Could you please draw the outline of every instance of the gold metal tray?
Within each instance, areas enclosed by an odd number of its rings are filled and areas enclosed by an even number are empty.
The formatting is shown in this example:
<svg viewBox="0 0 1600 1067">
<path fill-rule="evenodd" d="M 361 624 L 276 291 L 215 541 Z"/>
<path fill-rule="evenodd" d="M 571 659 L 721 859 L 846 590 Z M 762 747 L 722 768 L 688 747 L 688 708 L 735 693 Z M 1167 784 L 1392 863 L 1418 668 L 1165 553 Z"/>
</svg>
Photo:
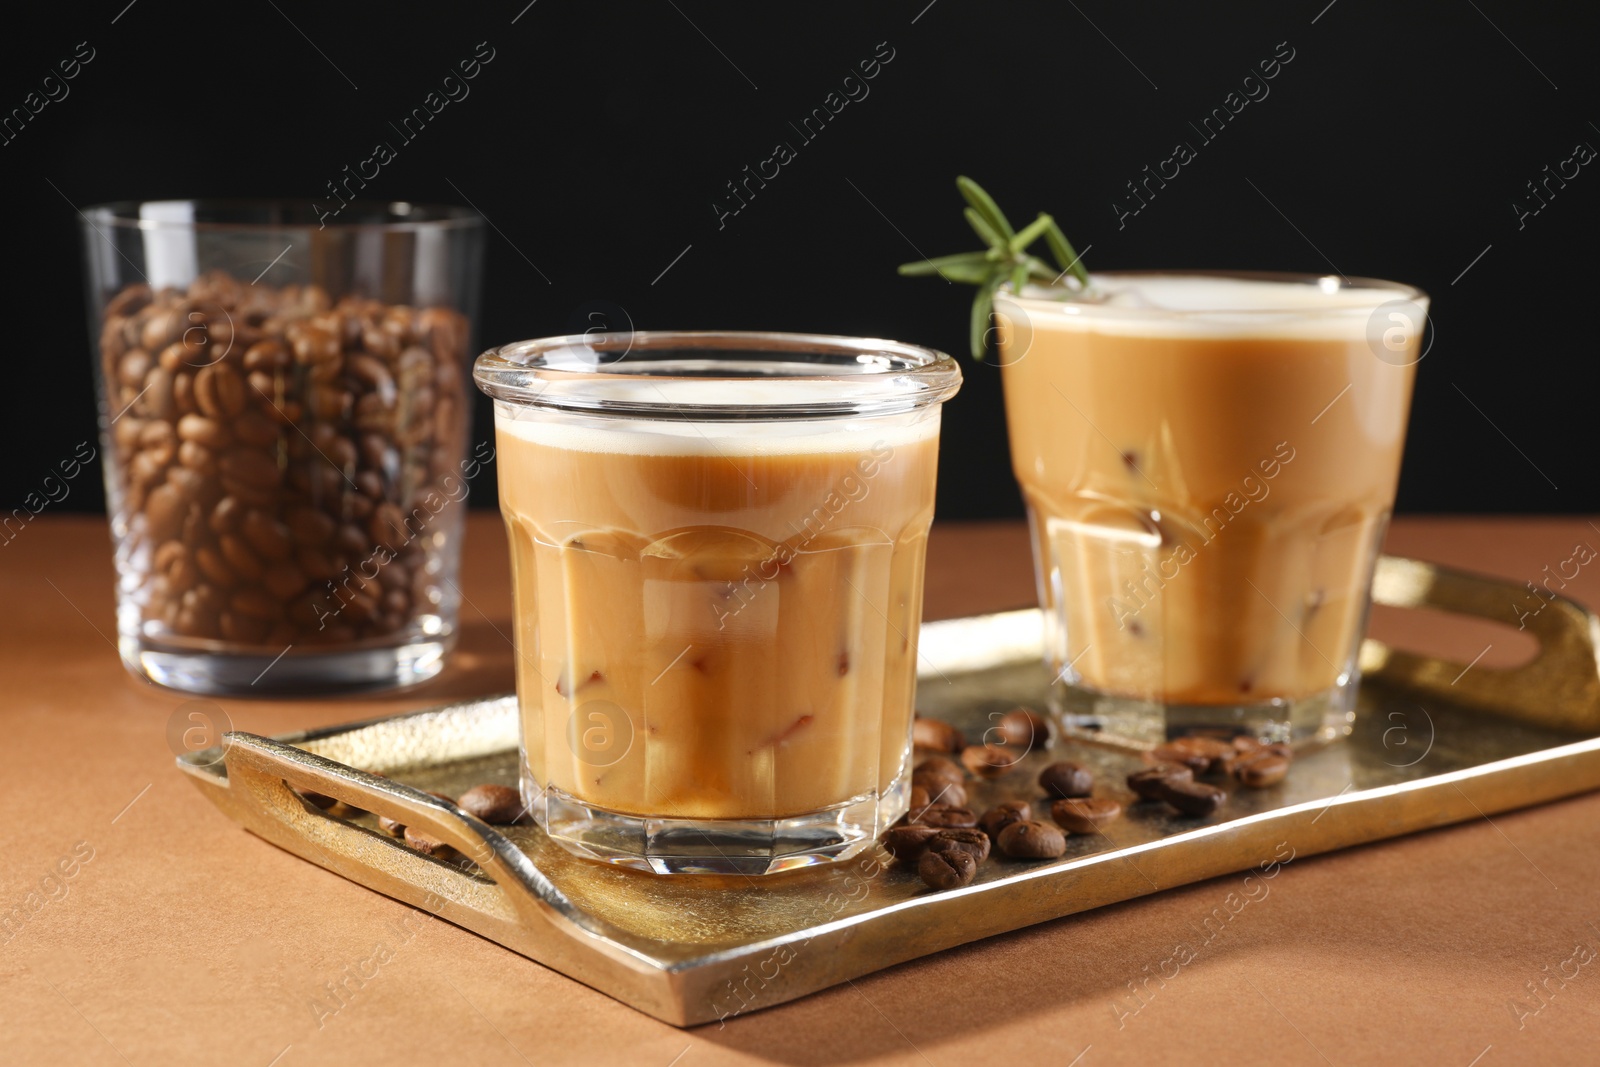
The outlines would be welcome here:
<svg viewBox="0 0 1600 1067">
<path fill-rule="evenodd" d="M 1573 602 L 1557 599 L 1527 621 L 1541 648 L 1533 661 L 1513 670 L 1472 669 L 1366 642 L 1362 654 L 1366 677 L 1349 737 L 1299 757 L 1285 783 L 1260 791 L 1235 790 L 1223 810 L 1208 820 L 1183 819 L 1133 805 L 1103 836 L 1071 839 L 1067 856 L 1047 864 L 988 860 L 969 888 L 933 893 L 878 851 L 843 863 L 770 876 L 657 876 L 574 858 L 529 825 L 494 829 L 422 791 L 457 793 L 479 782 L 516 783 L 517 722 L 513 697 L 497 697 L 274 739 L 231 732 L 220 747 L 181 756 L 179 765 L 221 810 L 264 839 L 377 891 L 432 912 L 672 1024 L 694 1025 L 764 1008 L 894 964 L 984 937 L 1207 878 L 1394 836 L 1600 788 L 1600 618 Z M 1041 664 L 1041 617 L 1036 610 L 931 623 L 923 627 L 919 707 L 979 735 L 995 714 L 1022 702 L 1040 705 L 1050 679 Z M 1375 600 L 1513 622 L 1507 607 L 1521 587 L 1387 556 L 1379 564 Z M 1121 797 L 1123 776 L 1140 762 L 1136 753 L 1066 740 L 1013 774 L 972 791 L 974 808 L 1012 798 L 1037 800 L 1034 769 L 1066 750 L 1094 770 L 1102 791 Z M 376 829 L 375 814 L 336 817 L 307 803 L 290 786 L 331 796 L 362 812 L 385 814 L 448 843 L 474 862 L 455 865 L 421 855 Z"/>
</svg>

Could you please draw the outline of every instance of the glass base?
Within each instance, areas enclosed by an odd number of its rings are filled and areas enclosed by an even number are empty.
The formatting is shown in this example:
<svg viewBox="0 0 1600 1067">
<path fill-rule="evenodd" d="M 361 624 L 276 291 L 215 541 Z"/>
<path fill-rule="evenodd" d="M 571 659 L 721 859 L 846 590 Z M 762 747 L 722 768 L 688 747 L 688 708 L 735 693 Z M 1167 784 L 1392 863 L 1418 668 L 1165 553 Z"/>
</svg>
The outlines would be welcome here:
<svg viewBox="0 0 1600 1067">
<path fill-rule="evenodd" d="M 775 819 L 695 819 L 649 818 L 618 813 L 587 804 L 554 787 L 540 792 L 524 774 L 524 797 L 533 815 L 551 838 L 576 855 L 660 874 L 708 874 L 763 875 L 847 859 L 874 844 L 880 833 L 904 814 L 908 806 L 909 780 L 904 774 L 882 795 L 870 794 L 819 812 Z"/>
<path fill-rule="evenodd" d="M 123 636 L 118 646 L 124 664 L 133 675 L 166 687 L 191 693 L 232 697 L 308 696 L 357 693 L 414 686 L 438 675 L 455 643 L 453 633 L 410 639 L 398 645 L 299 652 L 292 649 L 278 653 L 207 651 L 174 647 L 148 638 Z"/>
<path fill-rule="evenodd" d="M 1069 733 L 1090 733 L 1103 739 L 1155 745 L 1185 735 L 1228 737 L 1247 734 L 1266 742 L 1326 741 L 1350 732 L 1360 675 L 1350 670 L 1331 688 L 1301 698 L 1279 698 L 1255 703 L 1219 705 L 1167 704 L 1159 701 L 1102 692 L 1077 684 L 1060 681 L 1051 688 L 1051 709 Z"/>
</svg>

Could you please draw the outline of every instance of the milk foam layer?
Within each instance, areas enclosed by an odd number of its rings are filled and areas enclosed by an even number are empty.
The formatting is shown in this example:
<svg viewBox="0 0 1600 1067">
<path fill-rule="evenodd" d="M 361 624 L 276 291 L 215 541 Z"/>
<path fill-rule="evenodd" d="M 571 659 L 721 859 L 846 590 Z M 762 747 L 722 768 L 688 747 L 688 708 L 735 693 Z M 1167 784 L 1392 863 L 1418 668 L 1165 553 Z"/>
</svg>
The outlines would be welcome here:
<svg viewBox="0 0 1600 1067">
<path fill-rule="evenodd" d="M 881 443 L 893 447 L 937 436 L 940 422 L 937 406 L 904 414 L 810 419 L 684 420 L 576 416 L 496 401 L 496 429 L 524 440 L 571 451 L 642 455 L 779 455 L 870 451 Z M 721 407 L 836 403 L 881 392 L 889 383 L 864 374 L 861 381 L 758 381 L 715 379 L 664 379 L 584 383 L 607 401 L 655 404 L 672 413 L 704 404 Z"/>
<path fill-rule="evenodd" d="M 1372 314 L 1383 305 L 1401 300 L 1410 307 L 1397 309 L 1420 330 L 1428 308 L 1428 298 L 1403 287 L 1349 287 L 1334 275 L 1316 283 L 1173 274 L 1140 276 L 1094 275 L 1092 281 L 1097 300 L 1054 300 L 1052 290 L 1029 286 L 1020 300 L 1003 291 L 996 298 L 1001 314 L 1016 321 L 1018 309 L 1025 309 L 1026 319 L 1040 328 L 1071 329 L 1118 335 L 1215 337 L 1219 336 L 1346 339 L 1366 336 Z M 1394 322 L 1386 317 L 1382 325 L 1386 328 Z"/>
</svg>

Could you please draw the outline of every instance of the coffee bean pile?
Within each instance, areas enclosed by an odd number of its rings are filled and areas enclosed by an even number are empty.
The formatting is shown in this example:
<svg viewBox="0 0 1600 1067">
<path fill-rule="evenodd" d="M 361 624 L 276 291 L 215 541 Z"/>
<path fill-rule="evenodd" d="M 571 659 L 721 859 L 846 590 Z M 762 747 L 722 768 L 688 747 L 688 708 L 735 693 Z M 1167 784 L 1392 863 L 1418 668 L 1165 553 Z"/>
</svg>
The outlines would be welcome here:
<svg viewBox="0 0 1600 1067">
<path fill-rule="evenodd" d="M 437 609 L 443 536 L 461 519 L 433 520 L 445 508 L 458 508 L 467 411 L 463 392 L 468 322 L 454 310 L 394 305 L 348 296 L 336 302 L 318 285 L 266 287 L 210 272 L 183 289 L 130 285 L 107 303 L 100 343 L 112 452 L 112 509 L 126 594 L 139 606 L 144 631 L 250 648 L 340 644 L 393 634 Z"/>
<path fill-rule="evenodd" d="M 948 753 L 926 757 L 912 771 L 909 813 L 882 838 L 883 847 L 902 865 L 915 870 L 930 889 L 943 890 L 969 885 L 991 850 L 1013 860 L 1049 860 L 1064 856 L 1070 837 L 1100 834 L 1123 815 L 1123 801 L 1097 795 L 1094 773 L 1080 764 L 1062 759 L 1041 769 L 1037 782 L 1052 821 L 1034 818 L 1032 803 L 1016 800 L 1001 802 L 977 815 L 968 805 L 968 773 L 980 779 L 998 779 L 1014 771 L 1029 749 L 1049 742 L 1049 725 L 1039 715 L 1021 707 L 1001 718 L 998 742 L 967 746 L 960 732 L 933 719 L 917 718 L 913 733 L 917 747 Z M 1128 775 L 1126 781 L 1136 800 L 1161 802 L 1188 818 L 1214 815 L 1226 801 L 1227 791 L 1196 778 L 1232 776 L 1242 787 L 1265 788 L 1284 780 L 1293 754 L 1288 744 L 1266 744 L 1247 736 L 1230 740 L 1187 736 L 1156 747 L 1145 757 L 1155 762 Z"/>
</svg>

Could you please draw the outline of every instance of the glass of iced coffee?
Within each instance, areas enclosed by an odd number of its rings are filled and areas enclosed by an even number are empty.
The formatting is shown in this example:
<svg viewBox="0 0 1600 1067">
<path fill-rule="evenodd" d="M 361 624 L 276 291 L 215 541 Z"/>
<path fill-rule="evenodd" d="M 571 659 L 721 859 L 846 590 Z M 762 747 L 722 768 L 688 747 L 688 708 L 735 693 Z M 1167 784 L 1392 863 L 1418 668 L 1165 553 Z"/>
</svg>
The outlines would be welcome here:
<svg viewBox="0 0 1600 1067">
<path fill-rule="evenodd" d="M 503 346 L 479 357 L 474 376 L 494 401 L 501 504 L 511 543 L 525 799 L 547 833 L 575 853 L 661 873 L 764 873 L 844 858 L 867 845 L 905 810 L 926 537 L 933 514 L 940 405 L 960 387 L 959 369 L 943 353 L 882 340 L 786 334 L 641 332 L 560 337 Z"/>
<path fill-rule="evenodd" d="M 1353 707 L 1374 567 L 1394 498 L 1428 299 L 1412 287 L 1375 280 L 1278 274 L 1104 273 L 1083 288 L 1031 287 L 996 294 L 1000 357 L 1014 468 L 1027 502 L 1058 709 L 1074 724 L 1145 742 L 1193 733 L 1249 733 L 1267 740 L 1296 740 L 1341 729 Z"/>
</svg>

